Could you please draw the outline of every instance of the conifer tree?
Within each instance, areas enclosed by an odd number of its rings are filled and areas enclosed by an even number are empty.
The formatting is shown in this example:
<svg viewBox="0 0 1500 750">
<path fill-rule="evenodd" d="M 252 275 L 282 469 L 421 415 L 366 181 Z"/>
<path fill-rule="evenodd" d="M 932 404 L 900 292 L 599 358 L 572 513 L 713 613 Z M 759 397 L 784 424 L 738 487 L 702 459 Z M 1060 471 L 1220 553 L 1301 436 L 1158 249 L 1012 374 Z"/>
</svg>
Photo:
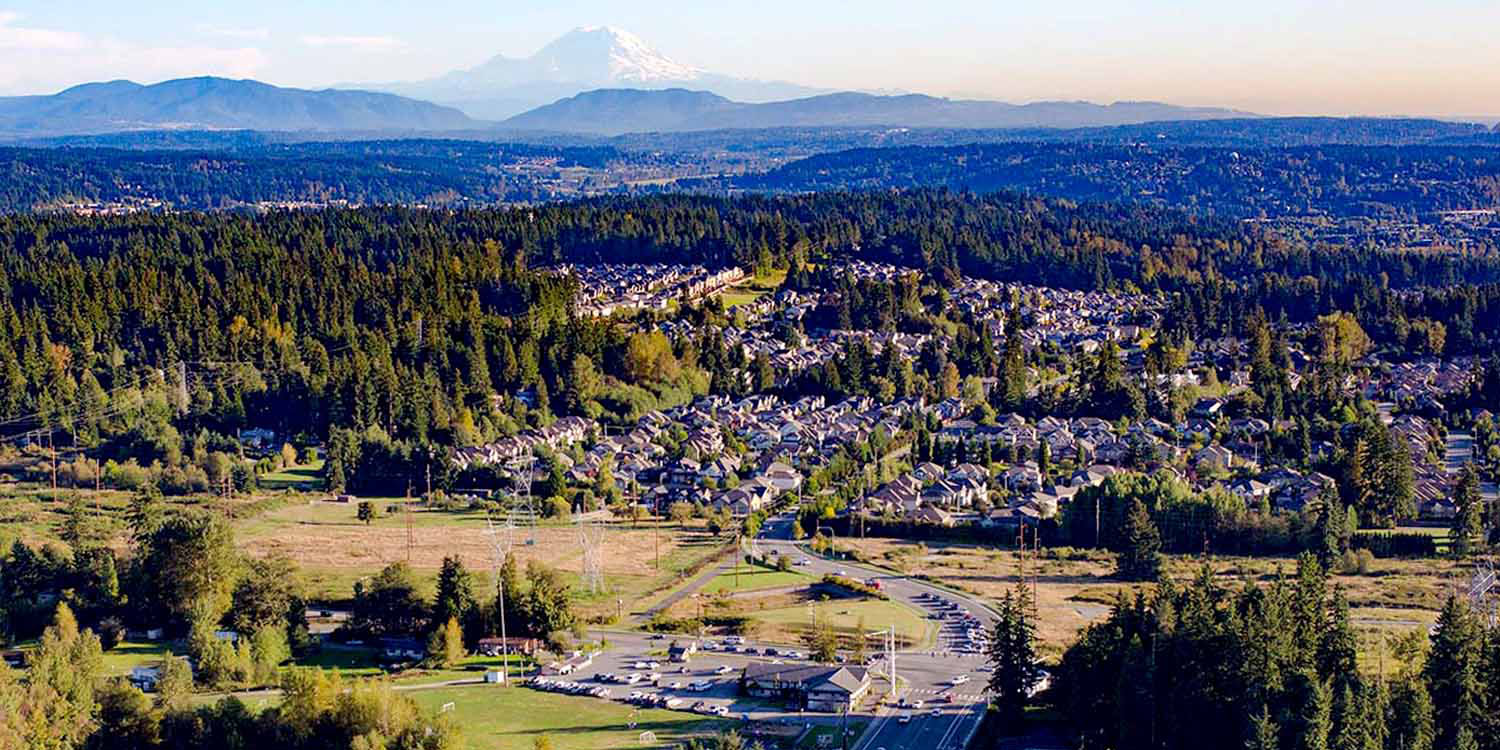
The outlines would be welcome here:
<svg viewBox="0 0 1500 750">
<path fill-rule="evenodd" d="M 1155 581 L 1160 577 L 1161 557 L 1161 537 L 1144 504 L 1137 498 L 1133 498 L 1125 517 L 1122 529 L 1122 547 L 1117 559 L 1117 573 L 1123 579 L 1136 581 Z"/>
<path fill-rule="evenodd" d="M 1464 466 L 1454 493 L 1455 514 L 1452 520 L 1450 529 L 1451 549 L 1453 556 L 1462 559 L 1471 556 L 1482 543 L 1484 538 L 1484 517 L 1483 500 L 1480 492 L 1478 475 L 1473 464 L 1469 463 Z"/>
<path fill-rule="evenodd" d="M 1435 625 L 1427 660 L 1422 673 L 1434 707 L 1434 748 L 1456 748 L 1465 735 L 1471 741 L 1482 720 L 1481 672 L 1480 667 L 1482 633 L 1476 618 L 1466 603 L 1450 595 L 1443 608 Z"/>
</svg>

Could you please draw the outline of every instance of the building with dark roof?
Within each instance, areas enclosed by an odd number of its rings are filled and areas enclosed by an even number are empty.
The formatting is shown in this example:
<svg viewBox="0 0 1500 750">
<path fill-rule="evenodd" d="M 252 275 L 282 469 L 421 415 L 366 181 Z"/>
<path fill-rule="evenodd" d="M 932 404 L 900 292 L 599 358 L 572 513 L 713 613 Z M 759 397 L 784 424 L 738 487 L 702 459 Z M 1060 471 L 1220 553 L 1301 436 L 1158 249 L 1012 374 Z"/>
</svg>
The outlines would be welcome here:
<svg viewBox="0 0 1500 750">
<path fill-rule="evenodd" d="M 785 700 L 791 706 L 808 710 L 832 712 L 852 711 L 868 692 L 871 685 L 868 670 L 863 667 L 762 663 L 752 663 L 745 667 L 741 681 L 741 688 L 750 696 Z"/>
</svg>

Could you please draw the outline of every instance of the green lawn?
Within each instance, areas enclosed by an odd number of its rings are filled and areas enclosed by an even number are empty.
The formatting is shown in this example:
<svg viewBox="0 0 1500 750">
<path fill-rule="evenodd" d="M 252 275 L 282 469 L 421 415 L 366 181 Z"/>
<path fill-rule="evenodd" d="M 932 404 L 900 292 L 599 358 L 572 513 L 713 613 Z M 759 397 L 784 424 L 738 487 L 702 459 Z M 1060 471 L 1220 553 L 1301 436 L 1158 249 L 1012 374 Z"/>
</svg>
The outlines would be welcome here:
<svg viewBox="0 0 1500 750">
<path fill-rule="evenodd" d="M 146 666 L 154 666 L 162 661 L 167 651 L 167 646 L 163 643 L 145 643 L 124 641 L 118 644 L 112 649 L 104 653 L 103 662 L 105 672 L 109 675 L 128 675 L 135 667 Z"/>
<path fill-rule="evenodd" d="M 535 738 L 544 734 L 550 737 L 553 747 L 568 750 L 613 750 L 619 748 L 658 748 L 680 745 L 693 736 L 710 735 L 731 723 L 686 713 L 662 710 L 640 710 L 622 703 L 591 698 L 548 694 L 524 688 L 485 685 L 418 690 L 407 693 L 427 710 L 439 711 L 450 702 L 453 706 L 447 713 L 462 727 L 468 747 L 478 750 L 531 750 Z M 643 744 L 638 740 L 644 731 L 655 732 L 657 742 Z"/>
<path fill-rule="evenodd" d="M 347 678 L 371 677 L 384 674 L 374 649 L 353 647 L 325 647 L 297 662 L 299 666 L 319 667 Z M 440 683 L 458 680 L 481 680 L 486 671 L 498 669 L 502 664 L 502 658 L 477 655 L 464 658 L 453 669 L 415 669 L 393 675 L 393 683 L 403 685 L 418 685 Z M 509 656 L 509 674 L 520 675 L 526 673 L 532 665 L 530 661 L 517 653 Z"/>
<path fill-rule="evenodd" d="M 259 478 L 258 483 L 261 488 L 269 490 L 287 489 L 291 488 L 298 489 L 320 490 L 326 487 L 321 473 L 325 462 L 321 459 L 310 464 L 288 467 L 281 470 L 263 475 Z"/>
<path fill-rule="evenodd" d="M 862 620 L 866 633 L 894 626 L 900 636 L 913 644 L 929 644 L 934 636 L 935 626 L 914 609 L 903 604 L 886 600 L 866 599 L 862 600 L 831 600 L 811 605 L 819 614 L 829 618 L 834 628 L 845 636 L 852 636 Z M 759 611 L 753 614 L 753 618 L 766 624 L 783 634 L 799 633 L 811 626 L 812 618 L 808 605 Z M 878 645 L 878 638 L 873 640 L 871 647 Z"/>
<path fill-rule="evenodd" d="M 721 574 L 706 584 L 702 590 L 706 594 L 715 594 L 723 592 L 751 591 L 782 587 L 807 585 L 816 581 L 812 577 L 794 570 L 782 571 L 762 566 L 738 565 L 733 569 Z"/>
<path fill-rule="evenodd" d="M 769 292 L 764 291 L 752 290 L 737 288 L 732 288 L 721 293 L 720 298 L 723 304 L 726 309 L 731 309 L 738 306 L 752 303 Z"/>
<path fill-rule="evenodd" d="M 845 746 L 838 740 L 841 728 L 849 733 L 848 744 L 851 748 L 861 736 L 869 722 L 862 719 L 849 719 L 846 727 L 834 726 L 816 726 L 803 737 L 796 747 L 800 750 L 816 750 L 823 749 L 832 750 Z"/>
</svg>

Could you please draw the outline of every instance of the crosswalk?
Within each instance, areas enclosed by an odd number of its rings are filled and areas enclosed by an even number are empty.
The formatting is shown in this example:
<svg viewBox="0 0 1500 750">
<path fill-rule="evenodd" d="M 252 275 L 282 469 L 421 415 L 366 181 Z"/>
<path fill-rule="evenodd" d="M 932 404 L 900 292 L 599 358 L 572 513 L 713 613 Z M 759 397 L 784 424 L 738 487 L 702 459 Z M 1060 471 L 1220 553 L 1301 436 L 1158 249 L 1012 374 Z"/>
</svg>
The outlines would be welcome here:
<svg viewBox="0 0 1500 750">
<path fill-rule="evenodd" d="M 903 691 L 905 695 L 946 695 L 950 694 L 949 690 L 937 688 L 913 688 Z M 964 702 L 971 702 L 985 700 L 985 694 L 956 693 L 952 693 L 955 701 Z"/>
</svg>

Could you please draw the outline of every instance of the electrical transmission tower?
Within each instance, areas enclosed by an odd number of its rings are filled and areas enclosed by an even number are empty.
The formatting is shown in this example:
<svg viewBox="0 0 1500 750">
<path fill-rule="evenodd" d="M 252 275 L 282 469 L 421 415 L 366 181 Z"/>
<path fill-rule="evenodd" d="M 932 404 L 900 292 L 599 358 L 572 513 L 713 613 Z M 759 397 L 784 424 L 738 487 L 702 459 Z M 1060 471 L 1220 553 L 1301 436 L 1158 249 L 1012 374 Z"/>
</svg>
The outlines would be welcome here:
<svg viewBox="0 0 1500 750">
<path fill-rule="evenodd" d="M 605 533 L 604 527 L 597 522 L 580 517 L 577 523 L 579 541 L 583 555 L 582 585 L 585 590 L 592 594 L 602 593 L 605 589 L 603 566 L 603 545 Z"/>
<path fill-rule="evenodd" d="M 1477 562 L 1466 592 L 1467 599 L 1474 611 L 1486 619 L 1490 626 L 1494 627 L 1497 620 L 1497 610 L 1500 610 L 1500 602 L 1494 593 L 1497 586 L 1497 573 L 1493 559 L 1485 559 Z"/>
<path fill-rule="evenodd" d="M 517 459 L 512 465 L 514 471 L 519 471 L 521 462 L 525 465 L 522 483 L 522 493 L 510 500 L 507 525 L 508 533 L 519 527 L 526 529 L 526 545 L 531 546 L 536 544 L 535 528 L 538 515 L 531 489 L 534 478 L 535 453 L 533 449 L 528 449 L 527 454 Z"/>
<path fill-rule="evenodd" d="M 502 681 L 508 682 L 508 658 L 509 644 L 506 628 L 506 594 L 502 572 L 505 562 L 509 556 L 513 540 L 511 533 L 514 527 L 508 523 L 503 527 L 497 528 L 492 518 L 486 513 L 487 531 L 491 545 L 492 559 L 492 577 L 497 590 L 497 600 L 501 639 L 501 667 Z"/>
</svg>

